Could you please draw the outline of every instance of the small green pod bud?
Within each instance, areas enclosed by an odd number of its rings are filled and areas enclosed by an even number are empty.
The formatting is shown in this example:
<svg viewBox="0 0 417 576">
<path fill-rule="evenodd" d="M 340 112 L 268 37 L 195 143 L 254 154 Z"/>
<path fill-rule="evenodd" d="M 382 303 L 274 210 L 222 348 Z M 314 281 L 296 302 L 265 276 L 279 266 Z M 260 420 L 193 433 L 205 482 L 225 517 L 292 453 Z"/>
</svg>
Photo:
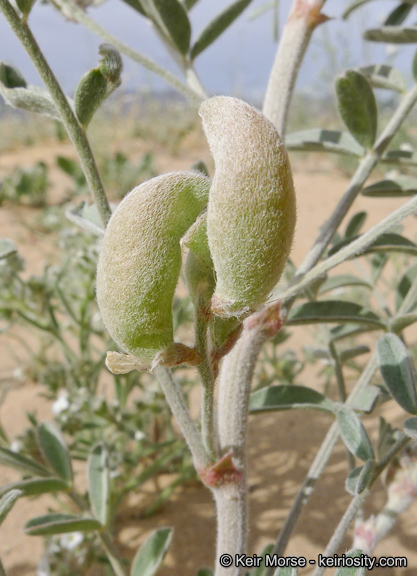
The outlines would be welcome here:
<svg viewBox="0 0 417 576">
<path fill-rule="evenodd" d="M 121 349 L 142 360 L 153 360 L 157 354 L 173 343 L 173 329 L 172 302 L 181 267 L 181 253 L 180 240 L 206 205 L 211 181 L 203 175 L 191 172 L 174 172 L 151 179 L 132 190 L 123 200 L 110 220 L 104 235 L 102 249 L 99 259 L 97 273 L 97 299 L 103 320 L 111 336 Z"/>
<path fill-rule="evenodd" d="M 27 87 L 27 83 L 22 75 L 18 69 L 2 62 L 0 62 L 0 83 L 3 84 L 5 88 L 11 89 L 20 87 L 25 88 Z"/>
<path fill-rule="evenodd" d="M 215 268 L 217 283 L 212 302 L 212 308 L 215 314 L 225 317 L 245 315 L 267 300 L 272 290 L 279 280 L 287 260 L 293 240 L 296 217 L 295 196 L 291 170 L 286 149 L 275 127 L 264 115 L 243 101 L 230 97 L 214 97 L 202 103 L 200 110 L 204 129 L 215 163 L 215 174 L 210 192 L 207 216 L 208 241 Z"/>
<path fill-rule="evenodd" d="M 16 3 L 19 9 L 22 13 L 25 18 L 27 18 L 35 2 L 35 0 L 16 0 Z"/>
<path fill-rule="evenodd" d="M 118 51 L 111 44 L 102 44 L 99 48 L 99 52 L 103 57 L 99 62 L 98 67 L 89 71 L 83 75 L 78 84 L 74 95 L 75 109 L 78 119 L 82 126 L 87 127 L 96 111 L 104 101 L 121 83 L 120 77 L 123 67 L 122 59 Z"/>
</svg>

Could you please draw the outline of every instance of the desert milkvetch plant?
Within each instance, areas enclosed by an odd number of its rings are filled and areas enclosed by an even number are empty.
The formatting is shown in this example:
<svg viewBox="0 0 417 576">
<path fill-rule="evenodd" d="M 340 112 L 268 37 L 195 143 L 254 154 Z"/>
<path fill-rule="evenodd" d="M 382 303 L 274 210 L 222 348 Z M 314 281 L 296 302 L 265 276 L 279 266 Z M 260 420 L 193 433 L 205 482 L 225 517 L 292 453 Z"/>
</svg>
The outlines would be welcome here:
<svg viewBox="0 0 417 576">
<path fill-rule="evenodd" d="M 54 0 L 61 10 L 115 46 L 101 46 L 103 61 L 80 80 L 74 102 L 63 94 L 28 26 L 32 2 L 18 2 L 19 13 L 7 0 L 0 0 L 1 10 L 27 50 L 49 91 L 31 88 L 11 66 L 1 68 L 2 94 L 9 104 L 54 117 L 64 123 L 77 150 L 97 210 L 84 204 L 69 212 L 70 219 L 104 237 L 97 278 L 98 301 L 104 322 L 121 351 L 107 354 L 107 366 L 118 375 L 135 370 L 154 371 L 193 457 L 195 469 L 216 500 L 218 529 L 215 576 L 243 576 L 252 565 L 234 565 L 236 555 L 247 556 L 249 531 L 246 444 L 248 414 L 294 409 L 317 409 L 334 419 L 282 527 L 277 542 L 265 550 L 283 556 L 294 527 L 340 436 L 349 452 L 346 488 L 352 499 L 324 550 L 324 557 L 336 554 L 354 517 L 360 513 L 376 481 L 387 467 L 404 461 L 403 448 L 417 436 L 416 380 L 404 330 L 417 321 L 416 244 L 393 227 L 417 210 L 416 180 L 407 173 L 363 187 L 379 162 L 411 170 L 417 165 L 415 152 L 388 149 L 416 103 L 417 87 L 407 88 L 399 72 L 390 66 L 373 66 L 347 71 L 336 83 L 336 98 L 345 130 L 311 130 L 284 136 L 292 95 L 301 63 L 315 28 L 329 19 L 321 12 L 323 1 L 295 0 L 269 80 L 262 113 L 240 99 L 223 96 L 209 98 L 194 62 L 251 2 L 238 0 L 223 9 L 194 39 L 191 12 L 195 0 L 136 0 L 131 7 L 154 28 L 183 75 L 181 80 L 109 34 L 71 0 Z M 116 49 L 164 78 L 200 108 L 203 126 L 216 165 L 212 180 L 198 172 L 169 173 L 143 183 L 125 198 L 112 216 L 85 132 L 95 111 L 120 81 L 121 60 Z M 95 530 L 117 576 L 127 571 L 112 541 L 108 504 L 111 484 L 108 447 L 101 443 L 91 448 L 88 461 L 89 492 L 87 502 L 75 492 L 70 456 L 61 435 L 49 425 L 37 426 L 37 441 L 46 466 L 3 450 L 0 457 L 24 469 L 32 478 L 6 489 L 0 508 L 5 517 L 17 497 L 49 491 L 64 491 L 81 510 L 81 517 L 49 516 L 31 520 L 25 528 L 30 535 L 76 530 Z M 287 151 L 326 151 L 349 155 L 359 162 L 351 181 L 299 267 L 284 268 L 290 252 L 295 226 L 295 195 Z M 259 353 L 268 339 L 275 355 L 283 324 L 289 328 L 307 324 L 321 325 L 322 346 L 313 352 L 325 362 L 329 382 L 336 381 L 338 398 L 296 383 L 273 383 L 251 392 Z M 341 222 L 360 193 L 369 196 L 412 196 L 407 202 L 362 234 L 365 215 L 355 214 L 342 232 Z M 194 308 L 195 340 L 192 348 L 174 340 L 173 298 L 183 259 L 186 282 Z M 370 439 L 362 417 L 391 397 L 407 415 L 402 431 L 381 426 L 377 447 Z M 132 563 L 131 576 L 155 573 L 170 542 L 170 530 L 154 534 Z M 200 423 L 192 419 L 175 367 L 188 364 L 198 368 L 202 386 Z M 389 25 L 365 34 L 373 41 L 416 39 L 415 30 L 402 27 L 405 7 L 389 16 Z M 386 297 L 383 282 L 391 255 L 399 252 L 411 259 L 395 283 L 396 299 Z M 382 130 L 374 88 L 379 86 L 400 93 L 400 102 Z M 357 343 L 356 335 L 379 330 L 378 346 L 364 367 L 358 358 L 371 348 Z M 326 275 L 348 259 L 357 265 L 358 274 Z M 281 576 L 287 572 L 261 565 L 251 576 Z M 375 544 L 393 524 L 377 522 L 372 535 Z M 350 556 L 360 556 L 363 543 L 357 538 Z M 337 576 L 358 576 L 355 568 L 336 571 Z M 352 286 L 361 291 L 360 304 L 349 291 Z M 354 385 L 349 390 L 348 370 L 353 371 Z M 372 385 L 379 367 L 380 388 Z M 10 244 L 4 244 L 4 258 L 10 257 Z M 412 462 L 404 476 L 415 474 Z M 315 576 L 322 574 L 324 566 L 316 566 Z M 347 14 L 362 3 L 356 1 Z M 333 290 L 345 290 L 341 298 Z M 396 514 L 406 507 L 401 501 Z M 417 81 L 416 62 L 412 71 Z"/>
</svg>

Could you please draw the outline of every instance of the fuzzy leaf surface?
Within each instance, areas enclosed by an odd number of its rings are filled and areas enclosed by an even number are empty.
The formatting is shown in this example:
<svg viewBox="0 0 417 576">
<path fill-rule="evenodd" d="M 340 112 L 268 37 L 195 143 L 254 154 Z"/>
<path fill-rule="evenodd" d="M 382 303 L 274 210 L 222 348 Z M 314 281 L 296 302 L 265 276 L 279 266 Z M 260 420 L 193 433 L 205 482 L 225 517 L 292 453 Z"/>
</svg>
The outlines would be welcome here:
<svg viewBox="0 0 417 576">
<path fill-rule="evenodd" d="M 250 397 L 249 408 L 250 413 L 254 413 L 266 411 L 271 411 L 293 409 L 315 409 L 327 412 L 334 413 L 334 407 L 333 402 L 318 392 L 308 387 L 293 385 L 277 385 L 266 387 L 252 393 Z"/>
<path fill-rule="evenodd" d="M 58 476 L 70 485 L 73 483 L 73 474 L 70 456 L 68 450 L 60 433 L 54 425 L 50 423 L 43 423 L 38 426 L 37 435 L 39 445 L 46 460 Z"/>
<path fill-rule="evenodd" d="M 253 0 L 237 0 L 231 4 L 204 27 L 197 38 L 191 49 L 190 55 L 193 60 L 219 37 L 250 4 Z"/>
<path fill-rule="evenodd" d="M 365 571 L 366 571 L 365 567 L 339 567 L 333 576 L 365 576 Z M 346 553 L 346 557 L 360 558 L 362 551 L 357 549 L 358 550 L 353 550 Z"/>
<path fill-rule="evenodd" d="M 81 228 L 98 236 L 103 236 L 105 230 L 95 204 L 90 204 L 85 201 L 83 201 L 75 207 L 66 211 L 65 214 L 70 221 L 76 224 Z"/>
<path fill-rule="evenodd" d="M 18 498 L 22 495 L 21 491 L 17 489 L 11 489 L 1 497 L 0 502 L 0 526 L 5 519 L 7 515 L 13 507 Z"/>
<path fill-rule="evenodd" d="M 101 529 L 102 527 L 98 521 L 93 519 L 79 517 L 69 514 L 47 514 L 30 520 L 25 524 L 24 531 L 26 535 L 33 536 L 43 536 L 68 533 L 79 531 L 80 532 L 87 532 Z"/>
<path fill-rule="evenodd" d="M 326 279 L 320 287 L 318 293 L 321 294 L 334 290 L 341 288 L 352 286 L 362 286 L 368 288 L 372 288 L 372 285 L 364 279 L 351 275 L 347 274 L 345 275 L 339 275 L 330 277 Z"/>
<path fill-rule="evenodd" d="M 368 413 L 372 411 L 380 394 L 380 389 L 376 386 L 369 385 L 359 393 L 355 398 L 354 402 L 352 402 L 351 406 L 353 409 Z"/>
<path fill-rule="evenodd" d="M 31 475 L 45 477 L 52 475 L 48 470 L 36 462 L 20 454 L 4 448 L 0 446 L 0 464 L 10 467 Z"/>
<path fill-rule="evenodd" d="M 377 88 L 388 89 L 400 92 L 404 92 L 407 87 L 403 75 L 400 70 L 391 66 L 383 64 L 384 65 L 375 65 L 359 68 L 357 70 L 366 77 L 373 87 Z"/>
<path fill-rule="evenodd" d="M 399 337 L 389 332 L 379 339 L 377 343 L 377 351 L 379 368 L 382 376 L 387 387 L 392 396 L 401 407 L 407 412 L 413 414 L 417 414 L 417 405 L 416 380 L 411 361 L 406 347 Z"/>
<path fill-rule="evenodd" d="M 12 255 L 17 253 L 17 247 L 15 243 L 10 239 L 8 238 L 0 238 L 0 260 L 5 259 Z"/>
<path fill-rule="evenodd" d="M 370 149 L 372 148 L 376 138 L 377 128 L 377 118 L 378 114 L 376 100 L 371 85 L 364 75 L 354 70 L 348 70 L 343 77 L 338 79 L 336 83 L 336 92 L 338 100 L 338 105 L 340 114 L 347 128 L 354 138 L 364 147 Z"/>
<path fill-rule="evenodd" d="M 415 195 L 417 192 L 417 178 L 413 178 L 406 176 L 379 181 L 364 188 L 361 193 L 363 196 L 384 198 L 385 197 L 407 197 Z"/>
<path fill-rule="evenodd" d="M 165 37 L 182 55 L 186 55 L 190 47 L 191 31 L 191 27 L 186 10 L 182 4 L 177 0 L 141 0 L 141 3 L 147 15 L 155 24 Z"/>
<path fill-rule="evenodd" d="M 68 487 L 67 483 L 62 480 L 54 478 L 38 478 L 34 479 L 29 479 L 15 482 L 6 486 L 0 487 L 0 496 L 1 496 L 11 490 L 16 490 L 20 491 L 22 496 L 29 496 L 62 491 L 66 491 Z"/>
<path fill-rule="evenodd" d="M 108 450 L 102 443 L 93 448 L 89 456 L 87 465 L 88 469 L 88 491 L 91 504 L 94 515 L 104 527 L 108 524 L 110 489 L 110 480 L 108 464 Z"/>
<path fill-rule="evenodd" d="M 403 429 L 405 433 L 406 434 L 411 438 L 414 440 L 417 440 L 417 417 L 413 417 L 408 419 L 403 423 Z"/>
<path fill-rule="evenodd" d="M 364 461 L 375 458 L 373 448 L 368 435 L 357 414 L 348 406 L 342 406 L 337 413 L 337 420 L 340 432 L 345 444 L 351 453 Z"/>
<path fill-rule="evenodd" d="M 373 329 L 386 328 L 385 322 L 381 319 L 373 312 L 355 303 L 338 300 L 330 300 L 326 301 L 308 302 L 293 308 L 288 316 L 287 325 L 295 325 L 317 323 L 325 322 L 329 323 L 340 322 L 345 322 L 365 324 Z"/>
<path fill-rule="evenodd" d="M 385 254 L 387 252 L 399 252 L 417 256 L 417 245 L 408 239 L 396 233 L 385 233 L 380 235 L 377 239 L 358 255 L 352 256 L 355 258 L 368 254 L 376 252 L 381 252 Z M 333 255 L 341 249 L 350 244 L 354 240 L 360 237 L 358 236 L 346 239 L 332 247 L 329 251 L 329 256 Z"/>
<path fill-rule="evenodd" d="M 417 278 L 417 263 L 408 269 L 403 276 L 400 281 L 397 288 L 396 297 L 396 310 L 398 310 L 402 304 L 410 289 L 413 283 Z"/>
<path fill-rule="evenodd" d="M 415 26 L 406 27 L 398 26 L 383 26 L 385 27 L 370 29 L 366 30 L 363 34 L 363 38 L 370 41 L 379 42 L 384 42 L 396 44 L 400 44 L 417 43 L 417 27 Z"/>
<path fill-rule="evenodd" d="M 350 133 L 332 130 L 327 130 L 318 128 L 296 132 L 286 136 L 285 144 L 288 150 L 301 151 L 309 151 L 330 152 L 358 156 L 364 155 L 364 149 L 353 137 Z"/>
<path fill-rule="evenodd" d="M 364 210 L 353 215 L 346 227 L 345 234 L 345 238 L 356 236 L 360 231 L 367 218 L 367 214 Z"/>
<path fill-rule="evenodd" d="M 133 560 L 130 575 L 133 576 L 153 576 L 158 570 L 162 563 L 171 543 L 173 535 L 173 530 L 167 527 L 155 530 L 148 538 L 138 551 Z"/>
</svg>

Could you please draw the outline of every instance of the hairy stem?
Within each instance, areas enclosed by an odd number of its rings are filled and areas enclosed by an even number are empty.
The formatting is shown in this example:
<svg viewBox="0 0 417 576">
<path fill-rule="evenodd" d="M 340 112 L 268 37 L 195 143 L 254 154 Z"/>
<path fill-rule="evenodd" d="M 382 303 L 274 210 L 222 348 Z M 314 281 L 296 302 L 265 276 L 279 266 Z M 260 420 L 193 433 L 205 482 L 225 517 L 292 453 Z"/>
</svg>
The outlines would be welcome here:
<svg viewBox="0 0 417 576">
<path fill-rule="evenodd" d="M 284 30 L 270 75 L 264 102 L 263 112 L 276 127 L 281 136 L 285 135 L 286 126 L 289 109 L 299 69 L 301 64 L 312 34 L 317 25 L 327 19 L 319 12 L 325 0 L 295 0 L 289 17 Z"/>
<path fill-rule="evenodd" d="M 264 343 L 279 330 L 281 324 L 280 315 L 280 307 L 276 306 L 274 310 L 265 310 L 253 315 L 245 321 L 242 333 L 236 345 L 226 357 L 221 367 L 219 379 L 218 418 L 219 441 L 222 454 L 231 454 L 234 465 L 239 474 L 236 482 L 221 485 L 213 489 L 217 507 L 218 532 L 215 576 L 239 576 L 243 571 L 238 568 L 223 568 L 218 561 L 222 554 L 232 555 L 246 553 L 247 545 L 248 520 L 247 485 L 246 442 L 249 398 L 254 371 L 259 353 Z"/>
<path fill-rule="evenodd" d="M 69 13 L 73 19 L 84 25 L 107 42 L 111 43 L 122 53 L 131 59 L 159 76 L 179 92 L 196 103 L 198 104 L 204 99 L 201 94 L 183 82 L 164 68 L 160 66 L 148 57 L 136 51 L 103 28 L 74 3 L 70 0 L 54 0 L 54 3 L 63 10 Z"/>
<path fill-rule="evenodd" d="M 45 85 L 49 91 L 77 153 L 91 193 L 96 205 L 102 221 L 105 227 L 111 215 L 111 211 L 89 142 L 83 129 L 79 124 L 69 103 L 26 22 L 21 19 L 7 0 L 0 0 L 0 8 L 12 29 L 29 55 Z"/>
<path fill-rule="evenodd" d="M 196 470 L 199 471 L 203 470 L 210 465 L 211 460 L 204 447 L 201 434 L 194 422 L 185 403 L 181 388 L 177 381 L 173 378 L 170 370 L 159 365 L 155 372 L 167 401 L 184 437 L 187 442 L 193 457 Z"/>
</svg>

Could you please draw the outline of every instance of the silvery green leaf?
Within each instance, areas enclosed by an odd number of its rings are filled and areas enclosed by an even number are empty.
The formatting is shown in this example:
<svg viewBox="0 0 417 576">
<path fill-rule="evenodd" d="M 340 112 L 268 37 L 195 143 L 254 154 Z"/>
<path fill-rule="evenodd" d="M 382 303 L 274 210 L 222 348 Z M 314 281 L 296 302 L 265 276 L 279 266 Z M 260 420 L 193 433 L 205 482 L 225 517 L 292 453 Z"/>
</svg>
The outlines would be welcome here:
<svg viewBox="0 0 417 576">
<path fill-rule="evenodd" d="M 334 576 L 365 576 L 365 571 L 366 571 L 365 567 L 339 567 L 335 572 Z M 361 550 L 353 550 L 346 553 L 346 556 L 355 558 L 359 558 L 363 554 Z"/>
<path fill-rule="evenodd" d="M 201 173 L 207 176 L 209 176 L 209 171 L 205 163 L 201 160 L 196 162 L 191 165 L 191 170 L 193 170 Z"/>
<path fill-rule="evenodd" d="M 75 532 L 87 532 L 101 529 L 102 527 L 98 521 L 93 519 L 80 517 L 69 514 L 57 514 L 53 513 L 34 518 L 30 520 L 25 524 L 24 531 L 25 534 L 31 536 L 36 536 L 40 535 L 44 536 L 57 534 L 61 534 Z"/>
<path fill-rule="evenodd" d="M 0 576 L 7 576 L 5 570 L 1 561 L 0 559 Z"/>
<path fill-rule="evenodd" d="M 68 484 L 62 480 L 55 478 L 38 478 L 34 479 L 31 479 L 14 482 L 15 483 L 0 487 L 0 496 L 11 490 L 16 490 L 20 491 L 22 496 L 30 496 L 47 493 L 50 493 L 68 490 Z"/>
<path fill-rule="evenodd" d="M 276 385 L 263 388 L 252 393 L 250 397 L 249 406 L 249 411 L 253 414 L 258 412 L 294 409 L 315 409 L 327 412 L 334 413 L 334 405 L 332 401 L 313 389 L 307 387 L 295 385 Z"/>
<path fill-rule="evenodd" d="M 46 460 L 59 477 L 65 481 L 69 485 L 71 485 L 73 481 L 73 474 L 71 461 L 69 453 L 64 441 L 58 429 L 51 423 L 43 423 L 38 426 L 37 433 L 37 438 L 39 446 Z"/>
<path fill-rule="evenodd" d="M 391 333 L 386 334 L 377 341 L 377 351 L 379 368 L 382 376 L 387 387 L 392 396 L 401 407 L 406 411 L 412 414 L 417 414 L 417 408 L 416 380 L 411 361 L 406 347 L 399 337 Z"/>
<path fill-rule="evenodd" d="M 236 0 L 220 13 L 203 28 L 193 45 L 190 52 L 191 59 L 194 59 L 219 37 L 250 4 L 252 0 Z"/>
<path fill-rule="evenodd" d="M 9 89 L 13 89 L 19 87 L 25 88 L 28 85 L 22 75 L 18 69 L 12 66 L 2 62 L 0 62 L 0 84 L 3 84 L 5 88 Z"/>
<path fill-rule="evenodd" d="M 383 23 L 383 26 L 390 26 L 401 25 L 405 20 L 409 14 L 413 7 L 411 3 L 402 2 L 392 10 L 386 19 Z"/>
<path fill-rule="evenodd" d="M 19 497 L 22 495 L 22 491 L 17 489 L 11 489 L 1 497 L 0 502 L 0 525 L 1 525 Z"/>
<path fill-rule="evenodd" d="M 339 112 L 347 128 L 354 138 L 365 148 L 371 149 L 376 139 L 378 114 L 376 100 L 371 86 L 367 78 L 362 74 L 354 70 L 348 70 L 343 77 L 339 78 L 336 82 L 336 90 Z"/>
<path fill-rule="evenodd" d="M 203 568 L 198 571 L 197 576 L 213 576 L 213 570 L 207 568 Z"/>
<path fill-rule="evenodd" d="M 5 259 L 12 255 L 17 253 L 17 249 L 16 245 L 11 239 L 7 238 L 0 238 L 0 260 Z"/>
<path fill-rule="evenodd" d="M 158 570 L 163 561 L 172 541 L 173 531 L 170 527 L 156 529 L 148 538 L 138 551 L 133 560 L 131 569 L 130 576 L 153 576 Z"/>
<path fill-rule="evenodd" d="M 332 130 L 319 129 L 306 130 L 288 134 L 285 139 L 285 143 L 288 150 L 301 151 L 320 151 L 361 156 L 364 154 L 364 149 L 348 132 L 344 132 Z"/>
<path fill-rule="evenodd" d="M 104 232 L 104 227 L 95 204 L 90 204 L 85 201 L 83 201 L 75 207 L 67 210 L 65 213 L 66 217 L 72 222 L 76 224 L 81 228 L 98 236 L 103 236 Z"/>
<path fill-rule="evenodd" d="M 403 423 L 403 429 L 405 433 L 406 434 L 411 438 L 414 440 L 417 440 L 417 417 L 413 417 L 408 419 Z"/>
<path fill-rule="evenodd" d="M 373 87 L 377 88 L 388 89 L 400 92 L 404 92 L 407 87 L 403 75 L 400 70 L 391 66 L 384 64 L 380 65 L 374 65 L 356 69 L 367 78 Z"/>
<path fill-rule="evenodd" d="M 108 451 L 105 445 L 99 444 L 93 448 L 89 456 L 87 465 L 88 469 L 88 489 L 92 510 L 95 516 L 103 526 L 107 525 L 109 517 L 110 481 L 108 462 Z"/>
<path fill-rule="evenodd" d="M 287 325 L 295 325 L 317 323 L 352 322 L 363 324 L 373 328 L 370 329 L 386 328 L 386 323 L 373 312 L 355 303 L 335 300 L 326 301 L 308 302 L 292 308 L 287 321 Z"/>
<path fill-rule="evenodd" d="M 61 117 L 48 91 L 42 88 L 35 86 L 19 87 L 11 89 L 7 89 L 0 85 L 0 92 L 7 104 L 13 107 L 47 116 L 59 121 L 61 121 Z M 73 106 L 72 101 L 69 101 L 72 108 Z"/>
<path fill-rule="evenodd" d="M 251 572 L 251 576 L 264 576 L 266 572 L 267 568 L 265 565 L 265 557 L 272 554 L 274 548 L 274 544 L 270 544 L 266 546 L 265 546 L 260 555 L 263 559 L 260 564 L 260 566 L 256 568 Z"/>
<path fill-rule="evenodd" d="M 372 477 L 375 468 L 375 464 L 374 460 L 368 460 L 365 465 L 353 469 L 349 474 L 345 482 L 345 488 L 350 494 L 355 495 L 362 493 L 368 485 Z"/>
<path fill-rule="evenodd" d="M 182 3 L 187 10 L 188 11 L 192 9 L 197 3 L 200 0 L 181 0 Z"/>
<path fill-rule="evenodd" d="M 406 176 L 398 176 L 400 177 L 379 181 L 364 188 L 361 193 L 363 196 L 374 197 L 407 197 L 415 195 L 417 192 L 417 178 L 413 178 Z"/>
<path fill-rule="evenodd" d="M 50 476 L 50 472 L 42 466 L 36 462 L 20 454 L 4 448 L 0 447 L 0 464 L 19 470 L 26 474 L 44 477 Z"/>
<path fill-rule="evenodd" d="M 406 27 L 398 26 L 384 26 L 384 27 L 366 30 L 363 34 L 364 39 L 376 42 L 384 42 L 398 44 L 417 43 L 417 27 L 415 26 Z"/>
<path fill-rule="evenodd" d="M 357 414 L 349 407 L 344 405 L 339 408 L 337 415 L 337 420 L 340 432 L 345 444 L 351 453 L 364 461 L 375 458 L 373 448 L 368 435 Z"/>
<path fill-rule="evenodd" d="M 417 153 L 413 151 L 407 150 L 389 150 L 382 156 L 381 161 L 382 163 L 395 164 L 409 166 L 417 166 Z"/>
<path fill-rule="evenodd" d="M 141 0 L 141 4 L 145 11 L 147 16 L 153 21 L 156 26 L 172 46 L 176 48 L 182 55 L 186 55 L 190 47 L 191 31 L 191 25 L 186 11 L 183 5 L 177 0 Z"/>
<path fill-rule="evenodd" d="M 146 15 L 144 10 L 140 2 L 140 0 L 123 0 L 124 2 L 133 8 L 138 12 L 144 16 Z"/>
<path fill-rule="evenodd" d="M 377 252 L 372 256 L 371 261 L 371 277 L 373 282 L 376 283 L 378 280 L 389 258 L 387 254 L 382 252 L 380 253 Z"/>
<path fill-rule="evenodd" d="M 288 567 L 281 567 L 276 570 L 274 574 L 274 576 L 298 576 L 298 568 L 291 567 L 287 566 Z"/>
<path fill-rule="evenodd" d="M 357 258 L 370 253 L 379 252 L 385 253 L 394 251 L 413 255 L 417 255 L 417 245 L 401 235 L 393 233 L 383 233 L 376 240 L 359 254 L 352 257 Z M 356 237 L 349 238 L 337 244 L 329 250 L 329 256 L 334 254 L 349 244 L 354 240 L 358 238 L 358 236 Z"/>
<path fill-rule="evenodd" d="M 368 413 L 372 411 L 381 392 L 380 388 L 373 386 L 369 385 L 359 393 L 355 398 L 351 405 L 353 409 L 363 412 Z"/>
<path fill-rule="evenodd" d="M 362 333 L 367 332 L 367 328 L 359 327 L 356 324 L 346 323 L 341 325 L 331 328 L 330 333 L 332 342 L 336 342 L 342 339 L 346 338 L 350 338 L 357 335 Z"/>
<path fill-rule="evenodd" d="M 396 317 L 389 322 L 390 331 L 399 334 L 406 328 L 411 325 L 417 322 L 417 313 L 410 313 L 408 314 L 404 314 Z"/>
<path fill-rule="evenodd" d="M 417 277 L 417 263 L 409 268 L 401 279 L 398 285 L 396 295 L 396 310 L 398 311 L 401 305 L 413 283 Z"/>
<path fill-rule="evenodd" d="M 346 227 L 345 234 L 345 238 L 355 237 L 360 231 L 367 217 L 367 214 L 364 210 L 353 215 Z"/>
<path fill-rule="evenodd" d="M 318 293 L 321 294 L 334 290 L 341 288 L 352 286 L 362 286 L 368 288 L 372 288 L 372 285 L 364 279 L 351 275 L 347 274 L 345 275 L 340 275 L 334 276 L 327 278 L 319 288 Z"/>
<path fill-rule="evenodd" d="M 341 363 L 346 362 L 360 355 L 366 354 L 370 352 L 370 348 L 368 346 L 364 345 L 359 345 L 354 347 L 346 349 L 339 353 L 339 359 Z"/>
</svg>

